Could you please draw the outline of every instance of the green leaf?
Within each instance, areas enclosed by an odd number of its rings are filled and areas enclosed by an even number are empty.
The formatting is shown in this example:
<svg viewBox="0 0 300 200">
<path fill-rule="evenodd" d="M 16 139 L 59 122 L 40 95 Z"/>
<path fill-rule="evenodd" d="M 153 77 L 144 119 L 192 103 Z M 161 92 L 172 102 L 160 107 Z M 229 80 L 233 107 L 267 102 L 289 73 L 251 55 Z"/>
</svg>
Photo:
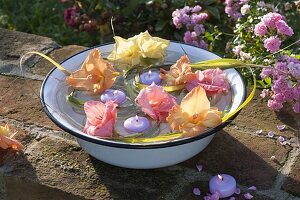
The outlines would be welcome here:
<svg viewBox="0 0 300 200">
<path fill-rule="evenodd" d="M 168 23 L 168 21 L 164 20 L 159 20 L 155 25 L 155 31 L 159 31 L 158 32 L 163 30 L 166 26 Z"/>
<path fill-rule="evenodd" d="M 263 66 L 252 64 L 248 64 L 243 62 L 239 60 L 226 58 L 222 59 L 221 58 L 219 59 L 215 59 L 203 61 L 198 62 L 191 64 L 191 68 L 202 69 L 219 68 L 224 69 L 233 68 L 237 68 L 254 67 L 263 67 Z"/>
<path fill-rule="evenodd" d="M 210 14 L 211 13 L 216 19 L 220 20 L 220 13 L 218 8 L 216 7 L 211 6 L 207 6 L 206 8 Z"/>
<path fill-rule="evenodd" d="M 216 0 L 205 0 L 201 2 L 203 3 L 201 4 L 206 5 L 210 5 L 216 2 Z"/>
</svg>

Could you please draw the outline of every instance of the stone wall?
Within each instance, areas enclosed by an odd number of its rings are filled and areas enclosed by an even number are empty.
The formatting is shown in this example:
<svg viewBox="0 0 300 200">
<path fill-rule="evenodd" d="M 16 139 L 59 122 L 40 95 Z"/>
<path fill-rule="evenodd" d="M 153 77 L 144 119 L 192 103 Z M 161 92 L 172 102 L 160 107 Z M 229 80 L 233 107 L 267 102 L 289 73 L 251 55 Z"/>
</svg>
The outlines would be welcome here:
<svg viewBox="0 0 300 200">
<path fill-rule="evenodd" d="M 126 169 L 112 166 L 97 160 L 85 153 L 78 145 L 72 136 L 64 132 L 51 122 L 43 112 L 37 95 L 44 77 L 53 66 L 46 61 L 33 56 L 25 57 L 25 78 L 20 77 L 19 60 L 24 53 L 34 50 L 47 54 L 59 62 L 76 53 L 86 48 L 74 45 L 61 47 L 54 41 L 49 38 L 18 32 L 0 29 L 0 86 L 2 94 L 0 98 L 0 124 L 12 124 L 18 132 L 15 137 L 25 145 L 24 151 L 19 153 L 8 150 L 0 150 L 0 200 L 9 199 L 71 199 L 164 199 L 168 200 L 179 199 L 202 199 L 208 190 L 208 182 L 211 177 L 219 173 L 229 173 L 235 177 L 242 192 L 236 199 L 243 199 L 242 194 L 246 192 L 248 187 L 255 185 L 258 189 L 251 192 L 255 199 L 286 199 L 293 200 L 300 199 L 300 168 L 299 131 L 300 117 L 287 110 L 277 113 L 268 110 L 266 103 L 260 99 L 258 94 L 233 122 L 223 130 L 217 133 L 214 139 L 205 150 L 194 157 L 180 164 L 166 168 L 150 170 L 140 170 Z M 275 139 L 280 135 L 285 137 L 290 144 L 282 145 Z M 202 197 L 196 196 L 192 193 L 193 187 L 201 187 Z M 276 125 L 286 123 L 288 127 L 283 131 L 277 130 Z M 266 137 L 269 131 L 275 131 L 275 138 Z M 203 171 L 198 172 L 195 164 L 203 164 Z M 275 156 L 275 160 L 270 160 L 271 156 Z"/>
</svg>

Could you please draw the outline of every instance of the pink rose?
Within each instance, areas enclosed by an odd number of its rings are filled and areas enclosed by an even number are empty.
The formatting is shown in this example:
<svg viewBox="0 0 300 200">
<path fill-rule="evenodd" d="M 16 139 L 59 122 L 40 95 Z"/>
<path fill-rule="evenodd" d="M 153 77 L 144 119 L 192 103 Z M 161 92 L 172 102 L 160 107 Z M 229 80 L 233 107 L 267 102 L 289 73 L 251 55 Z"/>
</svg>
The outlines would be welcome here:
<svg viewBox="0 0 300 200">
<path fill-rule="evenodd" d="M 117 104 L 112 101 L 109 101 L 105 103 L 105 104 L 99 101 L 94 101 L 90 100 L 92 101 L 87 101 L 84 105 L 84 110 L 86 114 L 87 118 L 85 126 L 83 132 L 88 134 L 90 135 L 102 137 L 110 137 L 112 136 L 112 132 L 117 116 Z"/>
<path fill-rule="evenodd" d="M 229 86 L 226 80 L 226 75 L 221 69 L 217 68 L 218 69 L 209 69 L 202 71 L 198 70 L 196 71 L 194 76 L 187 82 L 186 86 L 187 90 L 191 91 L 194 87 L 199 86 L 199 85 L 205 89 L 207 96 L 212 96 L 218 94 L 222 92 L 228 92 L 229 88 Z"/>
<path fill-rule="evenodd" d="M 160 86 L 158 86 L 153 83 L 153 84 L 149 86 L 146 88 L 142 89 L 136 99 L 137 104 L 141 107 L 142 111 L 151 117 L 151 118 L 160 122 L 165 120 L 171 108 L 175 105 L 177 105 L 175 97 L 164 91 L 164 89 Z"/>
</svg>

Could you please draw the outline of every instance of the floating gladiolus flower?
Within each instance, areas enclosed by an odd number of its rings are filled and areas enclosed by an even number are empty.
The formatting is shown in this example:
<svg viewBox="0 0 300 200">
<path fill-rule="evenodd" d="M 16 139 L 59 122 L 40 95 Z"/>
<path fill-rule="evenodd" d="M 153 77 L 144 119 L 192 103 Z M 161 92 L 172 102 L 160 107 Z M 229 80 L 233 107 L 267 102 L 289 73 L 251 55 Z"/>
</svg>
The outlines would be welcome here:
<svg viewBox="0 0 300 200">
<path fill-rule="evenodd" d="M 67 83 L 75 89 L 85 91 L 91 95 L 95 95 L 99 94 L 112 86 L 118 74 L 110 63 L 104 60 L 101 55 L 99 50 L 96 48 L 90 52 L 88 56 L 80 69 L 72 73 L 67 79 Z"/>
<path fill-rule="evenodd" d="M 19 151 L 23 149 L 23 145 L 19 142 L 18 141 L 13 139 L 9 136 L 10 134 L 10 130 L 8 125 L 4 125 L 6 126 L 0 126 L 0 148 L 5 149 L 7 149 L 11 148 L 15 150 Z"/>
<path fill-rule="evenodd" d="M 128 64 L 126 65 L 132 66 L 136 65 L 140 63 L 140 50 L 137 44 L 136 38 L 133 38 L 125 39 L 121 37 L 117 36 L 114 37 L 115 43 L 115 45 L 113 50 L 109 56 L 108 57 L 109 60 L 112 61 L 123 64 Z"/>
<path fill-rule="evenodd" d="M 157 37 L 153 37 L 147 32 L 149 31 L 145 31 L 136 36 L 137 44 L 139 47 L 141 54 L 142 57 L 144 58 L 148 58 L 157 59 L 161 61 L 163 60 L 163 59 L 166 55 L 166 50 L 169 45 L 170 41 Z"/>
<path fill-rule="evenodd" d="M 143 58 L 147 58 L 154 59 L 157 61 L 162 61 L 166 54 L 166 50 L 169 44 L 169 41 L 158 37 L 152 37 L 147 31 L 135 36 L 127 39 L 117 36 L 114 37 L 115 41 L 115 45 L 113 50 L 108 57 L 109 60 L 117 62 L 121 64 L 126 64 L 130 66 L 141 64 Z"/>
<path fill-rule="evenodd" d="M 175 97 L 164 91 L 164 89 L 160 86 L 158 86 L 153 83 L 149 86 L 141 90 L 139 94 L 136 99 L 137 104 L 141 107 L 142 111 L 144 112 L 151 117 L 151 118 L 160 122 L 165 120 L 168 115 L 169 112 L 174 105 L 177 105 Z"/>
<path fill-rule="evenodd" d="M 111 137 L 112 135 L 113 128 L 117 117 L 117 111 L 116 107 L 118 106 L 117 104 L 110 100 L 109 101 L 105 103 L 105 104 L 99 101 L 87 101 L 84 105 L 84 110 L 86 114 L 87 117 L 85 126 L 83 132 L 88 134 L 90 135 L 102 137 Z"/>
<path fill-rule="evenodd" d="M 187 55 L 183 55 L 175 64 L 171 66 L 169 71 L 163 70 L 165 69 L 160 69 L 160 75 L 161 79 L 165 81 L 168 85 L 176 85 L 185 84 L 193 75 L 192 71 L 191 70 L 189 59 Z"/>
<path fill-rule="evenodd" d="M 199 134 L 204 131 L 208 128 L 212 128 L 215 127 L 221 123 L 221 112 L 216 108 L 211 108 L 210 103 L 206 95 L 205 90 L 199 86 L 195 88 L 184 97 L 180 105 L 175 105 L 170 111 L 169 115 L 166 119 L 170 126 L 172 130 L 177 131 L 183 132 L 187 136 L 194 136 Z"/>
<path fill-rule="evenodd" d="M 222 93 L 223 92 L 228 92 L 229 88 L 229 86 L 226 80 L 226 75 L 221 69 L 217 68 L 218 69 L 208 69 L 203 71 L 197 70 L 193 76 L 188 81 L 186 85 L 186 88 L 190 91 L 195 87 L 199 85 L 205 89 L 207 96 L 211 96 Z"/>
</svg>

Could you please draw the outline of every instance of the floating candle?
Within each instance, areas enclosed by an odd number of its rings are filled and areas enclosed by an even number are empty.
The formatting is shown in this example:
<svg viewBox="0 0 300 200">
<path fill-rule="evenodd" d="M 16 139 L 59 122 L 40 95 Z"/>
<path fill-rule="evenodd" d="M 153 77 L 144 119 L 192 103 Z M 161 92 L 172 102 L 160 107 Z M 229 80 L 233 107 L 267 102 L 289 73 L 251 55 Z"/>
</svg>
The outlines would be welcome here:
<svg viewBox="0 0 300 200">
<path fill-rule="evenodd" d="M 149 71 L 141 74 L 140 79 L 141 83 L 148 85 L 150 85 L 154 82 L 155 84 L 159 84 L 161 82 L 160 73 L 156 71 L 153 71 L 153 73 L 150 69 Z"/>
<path fill-rule="evenodd" d="M 124 92 L 120 90 L 116 90 L 108 89 L 104 91 L 100 97 L 100 100 L 104 103 L 105 103 L 109 100 L 115 101 L 120 105 L 124 103 L 126 99 L 126 96 Z"/>
<path fill-rule="evenodd" d="M 210 180 L 209 184 L 209 188 L 211 193 L 213 194 L 217 192 L 218 193 L 220 198 L 225 198 L 231 196 L 236 190 L 236 180 L 231 176 L 226 174 L 223 174 L 215 176 Z"/>
<path fill-rule="evenodd" d="M 135 117 L 128 118 L 124 123 L 124 128 L 128 130 L 129 131 L 137 133 L 142 132 L 146 130 L 150 127 L 150 123 L 148 119 L 144 117 L 140 117 L 136 115 Z"/>
</svg>

